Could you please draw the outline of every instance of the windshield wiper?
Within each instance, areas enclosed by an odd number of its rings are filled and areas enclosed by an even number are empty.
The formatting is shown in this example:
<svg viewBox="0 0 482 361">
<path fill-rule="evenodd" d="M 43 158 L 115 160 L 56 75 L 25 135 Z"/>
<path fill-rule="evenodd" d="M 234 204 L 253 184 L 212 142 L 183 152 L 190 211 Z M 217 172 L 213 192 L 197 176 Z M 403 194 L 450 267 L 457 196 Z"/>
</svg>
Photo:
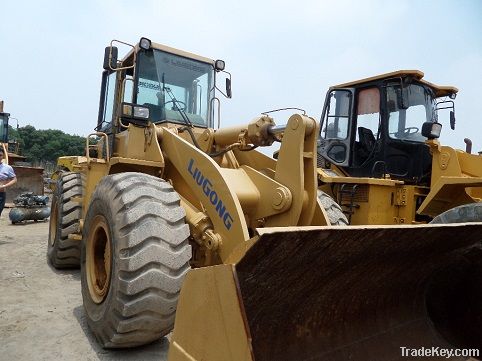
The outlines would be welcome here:
<svg viewBox="0 0 482 361">
<path fill-rule="evenodd" d="M 178 103 L 180 103 L 175 97 L 170 88 L 165 86 L 164 79 L 164 73 L 163 75 L 163 91 L 165 91 L 169 96 L 174 105 L 174 107 L 181 115 L 185 123 L 191 127 L 193 127 L 193 125 L 189 118 L 185 112 L 182 108 L 178 106 Z"/>
<path fill-rule="evenodd" d="M 160 73 L 156 58 L 154 55 L 154 61 L 159 84 L 160 88 L 161 86 L 161 79 L 162 79 L 162 86 L 161 90 L 164 92 L 167 92 L 172 101 L 174 105 L 174 107 L 181 115 L 184 121 L 188 126 L 193 127 L 192 123 L 185 112 L 178 105 L 179 102 L 175 97 L 170 89 L 170 88 L 165 86 L 165 73 L 162 73 L 162 77 L 160 75 Z M 162 104 L 163 107 L 166 104 Z"/>
</svg>

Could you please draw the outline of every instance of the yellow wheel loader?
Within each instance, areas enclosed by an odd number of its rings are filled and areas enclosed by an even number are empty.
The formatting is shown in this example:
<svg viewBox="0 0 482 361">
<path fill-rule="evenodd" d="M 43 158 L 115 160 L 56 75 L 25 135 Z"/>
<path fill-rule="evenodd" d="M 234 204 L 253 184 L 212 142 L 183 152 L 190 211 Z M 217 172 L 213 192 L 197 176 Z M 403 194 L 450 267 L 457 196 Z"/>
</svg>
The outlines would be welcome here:
<svg viewBox="0 0 482 361">
<path fill-rule="evenodd" d="M 323 110 L 318 148 L 318 178 L 322 194 L 330 196 L 341 206 L 352 225 L 375 224 L 411 224 L 426 223 L 449 210 L 451 221 L 482 221 L 482 213 L 478 204 L 482 198 L 482 155 L 471 153 L 471 140 L 465 139 L 467 147 L 465 152 L 441 145 L 438 140 L 442 126 L 438 121 L 439 114 L 449 113 L 451 129 L 455 128 L 455 107 L 454 100 L 458 91 L 456 87 L 435 85 L 423 79 L 424 74 L 417 70 L 403 70 L 334 86 L 328 90 Z M 468 213 L 473 215 L 465 219 L 463 215 Z"/>
<path fill-rule="evenodd" d="M 231 96 L 231 77 L 220 62 L 142 39 L 120 60 L 116 40 L 105 51 L 99 111 L 95 146 L 87 143 L 85 161 L 78 162 L 77 177 L 67 178 L 57 188 L 58 218 L 51 223 L 50 257 L 69 258 L 65 249 L 78 242 L 83 302 L 88 325 L 104 348 L 123 348 L 148 343 L 170 333 L 169 361 L 286 360 L 402 360 L 401 347 L 480 347 L 481 343 L 480 237 L 482 225 L 477 223 L 458 225 L 331 227 L 332 221 L 317 195 L 317 123 L 310 117 L 294 114 L 285 125 L 276 125 L 269 116 L 260 116 L 245 125 L 214 129 L 214 122 L 220 113 L 218 92 Z M 254 148 L 281 141 L 278 160 L 267 157 Z M 225 91 L 218 88 L 219 79 L 226 79 Z M 69 213 L 71 209 L 81 214 L 77 219 Z"/>
<path fill-rule="evenodd" d="M 79 163 L 83 163 L 87 160 L 82 156 L 63 156 L 58 158 L 55 171 L 51 174 L 50 179 L 49 188 L 55 193 L 55 188 L 62 174 L 66 172 L 74 172 L 80 169 Z"/>
</svg>

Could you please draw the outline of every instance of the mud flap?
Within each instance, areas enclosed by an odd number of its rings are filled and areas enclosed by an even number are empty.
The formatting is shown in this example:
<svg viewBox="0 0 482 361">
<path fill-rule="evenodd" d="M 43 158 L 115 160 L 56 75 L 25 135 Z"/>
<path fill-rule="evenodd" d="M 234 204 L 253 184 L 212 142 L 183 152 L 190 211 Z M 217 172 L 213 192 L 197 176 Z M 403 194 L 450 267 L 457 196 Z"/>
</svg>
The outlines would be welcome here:
<svg viewBox="0 0 482 361">
<path fill-rule="evenodd" d="M 234 266 L 224 265 L 191 271 L 181 293 L 173 340 L 184 352 L 185 358 L 172 358 L 168 360 L 278 360 L 404 360 L 401 347 L 412 348 L 482 348 L 482 252 L 481 247 L 482 223 L 456 225 L 394 226 L 283 228 L 259 229 L 260 238 L 247 252 L 240 262 Z M 208 349 L 220 351 L 206 358 Z M 188 319 L 181 315 L 189 313 Z M 237 345 L 238 353 L 232 346 Z"/>
</svg>

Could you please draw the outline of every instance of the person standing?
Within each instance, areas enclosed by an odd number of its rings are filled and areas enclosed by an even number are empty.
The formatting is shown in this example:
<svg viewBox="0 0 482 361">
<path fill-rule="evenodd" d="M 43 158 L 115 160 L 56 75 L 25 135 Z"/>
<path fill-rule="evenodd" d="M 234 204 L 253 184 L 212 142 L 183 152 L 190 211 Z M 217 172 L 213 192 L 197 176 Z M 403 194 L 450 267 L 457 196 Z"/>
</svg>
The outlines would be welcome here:
<svg viewBox="0 0 482 361">
<path fill-rule="evenodd" d="M 4 154 L 3 150 L 0 150 L 0 217 L 2 212 L 5 205 L 6 197 L 6 188 L 11 186 L 16 183 L 17 179 L 12 167 L 6 164 L 3 164 Z"/>
</svg>

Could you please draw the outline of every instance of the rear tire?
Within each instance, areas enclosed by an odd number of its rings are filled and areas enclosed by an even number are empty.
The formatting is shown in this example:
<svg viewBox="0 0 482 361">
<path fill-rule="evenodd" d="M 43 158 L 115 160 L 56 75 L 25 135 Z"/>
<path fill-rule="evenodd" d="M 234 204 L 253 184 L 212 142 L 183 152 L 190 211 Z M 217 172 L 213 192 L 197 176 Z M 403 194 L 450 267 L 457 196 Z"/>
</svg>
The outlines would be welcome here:
<svg viewBox="0 0 482 361">
<path fill-rule="evenodd" d="M 349 225 L 348 221 L 339 204 L 334 201 L 329 195 L 322 191 L 318 189 L 318 198 L 320 202 L 327 214 L 329 218 L 330 225 L 335 226 L 342 226 Z"/>
<path fill-rule="evenodd" d="M 53 266 L 58 269 L 69 268 L 78 268 L 80 265 L 80 241 L 68 239 L 68 234 L 77 232 L 79 228 L 79 223 L 82 212 L 82 204 L 77 202 L 72 201 L 72 197 L 82 197 L 82 177 L 80 173 L 67 172 L 60 175 L 53 195 L 51 212 L 49 230 L 49 236 L 47 252 L 48 259 Z"/>
<path fill-rule="evenodd" d="M 178 298 L 183 280 L 190 267 L 191 249 L 188 240 L 190 233 L 188 225 L 184 222 L 185 212 L 180 205 L 180 198 L 170 184 L 158 178 L 140 173 L 121 173 L 104 177 L 97 186 L 90 203 L 83 230 L 81 262 L 81 283 L 83 302 L 89 326 L 104 348 L 117 348 L 137 346 L 154 341 L 169 333 L 173 327 Z"/>
</svg>

